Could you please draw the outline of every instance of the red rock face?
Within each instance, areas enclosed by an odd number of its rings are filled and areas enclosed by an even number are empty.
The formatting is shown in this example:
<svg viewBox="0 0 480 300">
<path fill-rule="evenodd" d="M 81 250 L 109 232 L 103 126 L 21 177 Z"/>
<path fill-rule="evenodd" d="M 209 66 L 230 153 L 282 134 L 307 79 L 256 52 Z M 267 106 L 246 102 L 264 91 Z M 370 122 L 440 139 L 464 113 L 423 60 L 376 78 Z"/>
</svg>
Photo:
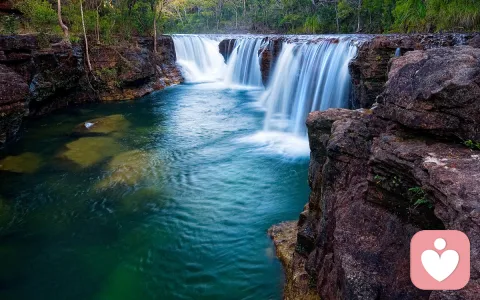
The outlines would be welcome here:
<svg viewBox="0 0 480 300">
<path fill-rule="evenodd" d="M 337 109 L 311 113 L 307 121 L 310 145 L 312 151 L 309 172 L 309 183 L 311 190 L 309 201 L 298 223 L 296 254 L 292 259 L 306 263 L 291 263 L 292 266 L 304 266 L 310 281 L 322 299 L 477 299 L 480 288 L 480 222 L 479 205 L 480 185 L 480 151 L 474 151 L 462 145 L 460 137 L 478 140 L 480 113 L 478 105 L 480 97 L 480 50 L 469 47 L 460 47 L 415 51 L 394 60 L 382 100 L 374 110 L 353 111 Z M 409 245 L 411 237 L 417 232 L 425 229 L 450 229 L 463 231 L 469 237 L 471 244 L 471 281 L 464 289 L 457 291 L 421 291 L 413 286 L 409 277 Z M 412 189 L 420 191 L 426 203 L 417 205 L 418 194 L 412 193 Z M 452 122 L 450 118 L 455 118 L 459 122 Z"/>
</svg>

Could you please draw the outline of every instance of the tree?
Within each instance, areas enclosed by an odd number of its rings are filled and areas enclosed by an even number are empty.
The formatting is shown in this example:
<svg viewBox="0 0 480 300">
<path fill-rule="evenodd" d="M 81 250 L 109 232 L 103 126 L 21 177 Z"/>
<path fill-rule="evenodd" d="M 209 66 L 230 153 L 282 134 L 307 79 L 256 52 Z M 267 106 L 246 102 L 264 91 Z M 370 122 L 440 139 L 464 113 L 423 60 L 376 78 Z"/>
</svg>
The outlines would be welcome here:
<svg viewBox="0 0 480 300">
<path fill-rule="evenodd" d="M 157 53 L 157 26 L 158 20 L 162 18 L 164 13 L 165 13 L 168 3 L 169 5 L 169 0 L 155 0 L 154 5 L 155 8 L 153 22 L 153 30 L 154 50 L 153 48 L 154 53 Z"/>
<path fill-rule="evenodd" d="M 57 0 L 57 11 L 59 24 L 64 34 L 65 40 L 69 42 L 70 40 L 69 34 L 69 30 L 67 26 L 63 23 L 62 18 L 62 9 L 61 0 Z"/>
<path fill-rule="evenodd" d="M 83 9 L 83 0 L 80 0 L 80 8 L 82 23 L 84 37 L 85 47 L 85 55 L 87 63 L 88 68 L 90 72 L 92 71 L 92 67 L 90 61 L 89 53 L 88 40 L 86 32 L 84 16 Z"/>
</svg>

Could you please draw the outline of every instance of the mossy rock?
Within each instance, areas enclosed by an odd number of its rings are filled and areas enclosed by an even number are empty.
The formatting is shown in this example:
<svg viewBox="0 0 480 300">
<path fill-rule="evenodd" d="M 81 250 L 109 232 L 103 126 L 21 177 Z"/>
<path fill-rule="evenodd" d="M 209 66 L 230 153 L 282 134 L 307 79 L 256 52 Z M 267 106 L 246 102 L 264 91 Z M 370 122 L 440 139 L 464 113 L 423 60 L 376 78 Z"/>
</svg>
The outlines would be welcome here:
<svg viewBox="0 0 480 300">
<path fill-rule="evenodd" d="M 144 178 L 148 171 L 151 155 L 146 152 L 138 150 L 134 150 L 132 151 L 125 152 L 116 156 L 108 163 L 107 170 L 110 174 L 97 184 L 95 188 L 104 189 L 118 185 L 133 186 L 135 185 Z"/>
<path fill-rule="evenodd" d="M 105 135 L 113 134 L 117 135 L 121 135 L 130 127 L 130 123 L 124 116 L 119 114 L 103 117 L 89 120 L 77 125 L 73 130 L 73 134 L 77 136 Z"/>
<path fill-rule="evenodd" d="M 29 152 L 25 152 L 17 156 L 8 156 L 0 161 L 0 170 L 13 172 L 18 173 L 35 173 L 41 166 L 43 161 L 41 157 L 34 153 Z"/>
<path fill-rule="evenodd" d="M 111 137 L 84 137 L 76 140 L 65 145 L 67 149 L 61 153 L 60 157 L 73 162 L 83 168 L 89 167 L 102 161 L 114 155 L 122 150 L 120 145 Z"/>
</svg>

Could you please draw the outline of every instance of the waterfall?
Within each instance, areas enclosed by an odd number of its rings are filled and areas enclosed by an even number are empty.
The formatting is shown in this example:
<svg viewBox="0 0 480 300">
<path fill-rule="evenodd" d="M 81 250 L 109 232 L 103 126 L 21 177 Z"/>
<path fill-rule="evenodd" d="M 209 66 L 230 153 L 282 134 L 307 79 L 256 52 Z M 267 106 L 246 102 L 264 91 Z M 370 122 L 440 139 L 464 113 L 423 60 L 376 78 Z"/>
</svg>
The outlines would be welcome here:
<svg viewBox="0 0 480 300">
<path fill-rule="evenodd" d="M 326 39 L 314 43 L 306 41 L 301 43 L 292 43 L 284 42 L 281 52 L 270 83 L 261 100 L 267 111 L 264 124 L 264 131 L 277 131 L 290 132 L 298 136 L 306 136 L 305 120 L 309 112 L 317 110 L 324 110 L 330 108 L 348 107 L 348 102 L 351 84 L 348 66 L 349 61 L 356 55 L 357 48 L 348 37 L 337 39 Z"/>
<path fill-rule="evenodd" d="M 245 38 L 236 40 L 234 49 L 228 60 L 225 82 L 228 85 L 233 85 L 254 86 L 259 87 L 263 86 L 261 73 L 260 71 L 259 50 L 262 43 L 262 38 Z"/>
<path fill-rule="evenodd" d="M 187 82 L 209 82 L 222 80 L 225 70 L 225 65 L 224 60 L 218 49 L 219 41 L 212 38 L 193 35 L 173 35 L 174 44 L 177 58 L 177 62 L 180 66 L 183 74 Z"/>
<path fill-rule="evenodd" d="M 224 38 L 220 36 L 199 35 L 173 35 L 174 44 L 178 63 L 187 82 L 223 82 L 227 86 L 238 86 L 263 87 L 260 69 L 259 52 L 263 38 L 239 37 L 236 38 L 234 48 L 225 65 L 223 56 L 219 53 L 219 42 Z"/>
<path fill-rule="evenodd" d="M 293 134 L 299 137 L 306 137 L 306 131 L 305 121 L 309 112 L 331 108 L 348 107 L 351 85 L 348 64 L 357 52 L 356 40 L 351 37 L 317 37 L 294 38 L 291 42 L 287 36 L 282 44 L 281 51 L 274 68 L 269 77 L 269 84 L 261 97 L 260 101 L 266 110 L 264 125 L 264 132 L 281 132 Z M 202 35 L 173 35 L 178 64 L 181 66 L 184 76 L 188 82 L 204 82 L 208 81 L 222 83 L 227 87 L 240 86 L 263 87 L 260 67 L 261 63 L 259 55 L 263 46 L 264 37 L 256 36 L 235 36 L 234 48 L 226 63 L 219 51 L 219 44 L 221 40 L 233 37 Z"/>
</svg>

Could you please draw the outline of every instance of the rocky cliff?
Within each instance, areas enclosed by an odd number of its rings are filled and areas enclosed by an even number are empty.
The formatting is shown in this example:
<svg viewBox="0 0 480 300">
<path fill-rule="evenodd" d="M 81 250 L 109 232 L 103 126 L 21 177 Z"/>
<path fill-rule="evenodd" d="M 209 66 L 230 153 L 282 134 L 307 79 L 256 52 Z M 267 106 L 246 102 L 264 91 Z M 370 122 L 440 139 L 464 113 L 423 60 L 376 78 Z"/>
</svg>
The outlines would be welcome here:
<svg viewBox="0 0 480 300">
<path fill-rule="evenodd" d="M 395 56 L 399 56 L 414 50 L 423 50 L 442 47 L 461 45 L 469 45 L 473 47 L 480 47 L 480 34 L 458 34 L 450 33 L 448 34 L 416 34 L 408 35 L 404 34 L 392 35 L 379 35 L 365 36 L 364 41 L 359 44 L 357 57 L 351 61 L 349 68 L 352 78 L 354 97 L 353 106 L 356 108 L 370 108 L 374 103 L 378 95 L 382 92 L 387 79 L 390 59 Z"/>
<path fill-rule="evenodd" d="M 273 227 L 270 231 L 280 255 L 289 257 L 285 262 L 287 278 L 285 299 L 321 298 L 325 300 L 338 299 L 478 299 L 480 286 L 480 49 L 462 46 L 413 51 L 392 60 L 388 83 L 378 99 L 378 104 L 373 110 L 352 110 L 336 109 L 310 113 L 307 123 L 311 153 L 309 172 L 310 198 L 298 221 Z M 423 291 L 413 287 L 409 277 L 409 245 L 411 237 L 417 232 L 426 229 L 453 229 L 465 232 L 471 241 L 471 280 L 464 289 L 456 291 Z"/>
<path fill-rule="evenodd" d="M 121 100 L 137 98 L 151 92 L 182 81 L 182 76 L 175 63 L 175 54 L 173 40 L 167 36 L 159 36 L 157 53 L 153 54 L 153 41 L 149 39 L 138 39 L 135 44 L 122 46 L 94 46 L 89 50 L 93 69 L 91 73 L 87 72 L 84 59 L 84 50 L 80 44 L 67 45 L 58 38 L 39 35 L 18 35 L 16 36 L 0 36 L 0 146 L 14 139 L 20 127 L 23 117 L 43 115 L 53 110 L 73 104 L 94 101 Z"/>
</svg>

